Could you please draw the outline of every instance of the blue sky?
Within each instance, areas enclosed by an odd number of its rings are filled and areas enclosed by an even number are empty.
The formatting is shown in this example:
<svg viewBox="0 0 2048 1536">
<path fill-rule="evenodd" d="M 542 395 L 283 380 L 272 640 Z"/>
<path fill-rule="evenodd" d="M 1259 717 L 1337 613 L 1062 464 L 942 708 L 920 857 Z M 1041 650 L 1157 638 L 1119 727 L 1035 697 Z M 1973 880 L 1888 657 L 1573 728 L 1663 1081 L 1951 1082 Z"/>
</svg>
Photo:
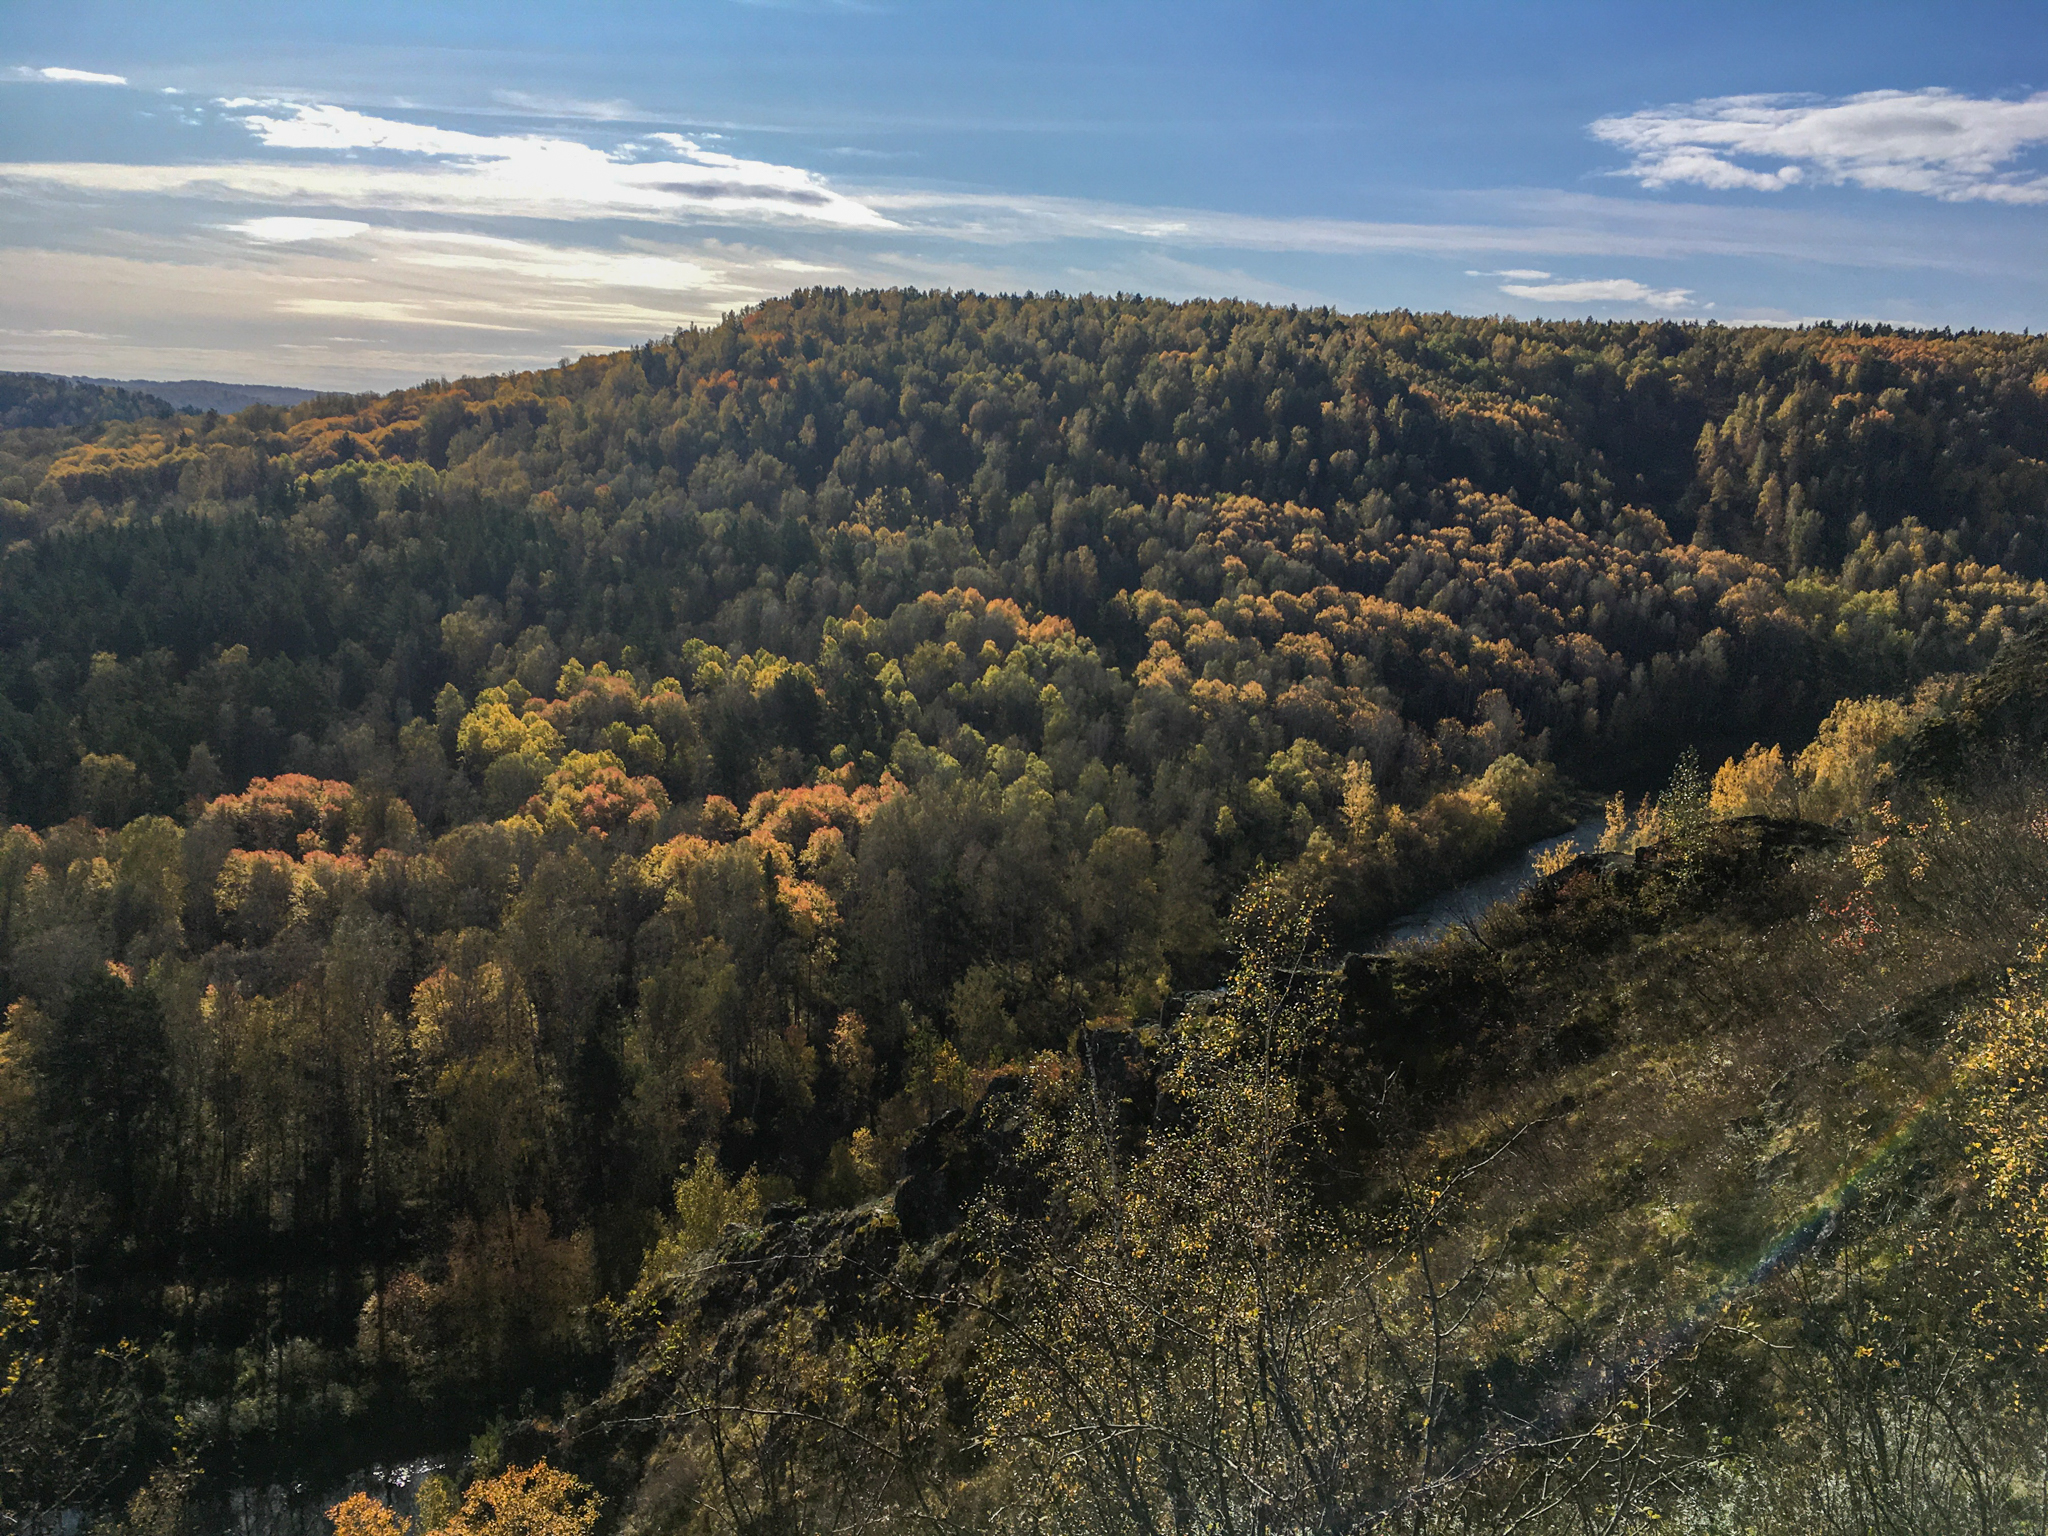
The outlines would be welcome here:
<svg viewBox="0 0 2048 1536">
<path fill-rule="evenodd" d="M 629 343 L 805 283 L 1087 290 L 1539 316 L 1634 315 L 1785 322 L 1824 317 L 2019 329 L 2048 323 L 2048 6 L 1981 4 L 1089 4 L 783 3 L 200 5 L 0 2 L 0 367 L 368 388 L 534 363 Z"/>
</svg>

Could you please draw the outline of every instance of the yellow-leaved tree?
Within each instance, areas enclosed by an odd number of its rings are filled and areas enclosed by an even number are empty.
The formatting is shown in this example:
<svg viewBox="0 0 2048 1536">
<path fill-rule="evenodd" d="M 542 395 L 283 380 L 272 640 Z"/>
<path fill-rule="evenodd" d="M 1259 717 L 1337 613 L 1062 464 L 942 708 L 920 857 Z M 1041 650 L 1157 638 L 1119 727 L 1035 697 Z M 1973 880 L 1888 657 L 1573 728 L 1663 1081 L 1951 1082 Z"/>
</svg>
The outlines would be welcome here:
<svg viewBox="0 0 2048 1536">
<path fill-rule="evenodd" d="M 1796 764 L 1801 812 L 1810 820 L 1824 822 L 1861 817 L 1871 806 L 1887 768 L 1885 751 L 1914 724 L 1914 715 L 1905 704 L 1881 696 L 1841 701 L 1823 722 L 1813 742 L 1800 752 Z"/>
<path fill-rule="evenodd" d="M 1718 817 L 1757 815 L 1787 818 L 1799 815 L 1798 785 L 1779 745 L 1766 749 L 1754 743 L 1739 761 L 1731 757 L 1715 772 L 1711 789 L 1711 810 Z"/>
<path fill-rule="evenodd" d="M 328 1509 L 326 1513 L 333 1527 L 334 1536 L 409 1536 L 412 1526 L 412 1520 L 398 1515 L 386 1505 L 367 1494 L 360 1491 Z"/>
<path fill-rule="evenodd" d="M 528 1467 L 514 1467 L 492 1478 L 477 1480 L 464 1493 L 460 1506 L 439 1530 L 453 1536 L 589 1536 L 596 1526 L 604 1500 L 578 1478 L 541 1460 Z M 327 1510 L 335 1536 L 409 1536 L 413 1522 L 361 1491 Z"/>
</svg>

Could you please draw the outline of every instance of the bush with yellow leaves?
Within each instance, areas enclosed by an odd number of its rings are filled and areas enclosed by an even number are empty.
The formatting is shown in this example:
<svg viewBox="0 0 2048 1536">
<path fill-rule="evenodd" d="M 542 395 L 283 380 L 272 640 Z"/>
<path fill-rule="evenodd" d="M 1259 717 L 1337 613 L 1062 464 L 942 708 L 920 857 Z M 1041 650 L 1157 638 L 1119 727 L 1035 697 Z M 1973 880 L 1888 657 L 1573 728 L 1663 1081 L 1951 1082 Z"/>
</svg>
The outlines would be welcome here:
<svg viewBox="0 0 2048 1536">
<path fill-rule="evenodd" d="M 1981 1038 L 1965 1064 L 1962 1081 L 1973 1164 L 2001 1209 L 2002 1222 L 2020 1257 L 2036 1266 L 2048 1266 L 2048 932 L 2037 935 L 2005 991 L 1987 1011 Z"/>
</svg>

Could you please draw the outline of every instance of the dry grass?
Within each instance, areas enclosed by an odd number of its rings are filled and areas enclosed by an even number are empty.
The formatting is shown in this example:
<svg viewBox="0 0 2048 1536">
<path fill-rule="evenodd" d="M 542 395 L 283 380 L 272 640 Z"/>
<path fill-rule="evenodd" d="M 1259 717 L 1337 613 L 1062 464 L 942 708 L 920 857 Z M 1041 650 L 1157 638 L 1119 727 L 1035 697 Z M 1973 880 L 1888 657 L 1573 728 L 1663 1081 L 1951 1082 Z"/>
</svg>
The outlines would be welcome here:
<svg viewBox="0 0 2048 1536">
<path fill-rule="evenodd" d="M 1494 1381 L 1519 1380 L 1527 1402 L 1565 1413 L 1588 1379 L 1611 1382 L 1663 1360 L 1667 1375 L 1755 1313 L 1783 1313 L 1789 1260 L 1845 1243 L 1837 1207 L 1853 1203 L 1888 1149 L 1917 1147 L 1933 1170 L 1899 1178 L 1939 1187 L 1892 1192 L 1909 1206 L 1952 1196 L 1956 1174 L 1934 1152 L 1971 1002 L 1996 992 L 2048 905 L 2048 820 L 2040 787 L 2014 779 L 1974 797 L 1966 813 L 1935 802 L 1904 816 L 1885 808 L 1844 848 L 1806 857 L 1779 880 L 1768 904 L 1732 905 L 1595 952 L 1542 950 L 1532 931 L 1507 918 L 1464 944 L 1494 943 L 1487 960 L 1537 979 L 1541 1030 L 1592 1023 L 1606 1047 L 1587 1061 L 1518 1073 L 1476 1090 L 1417 1147 L 1398 1177 L 1437 1184 L 1490 1148 L 1508 1147 L 1467 1183 L 1438 1243 L 1492 1275 L 1483 1315 L 1472 1321 L 1470 1368 Z M 1766 1423 L 1793 1411 L 1780 1403 L 1751 1421 Z M 1886 1264 L 1909 1239 L 1890 1233 Z"/>
</svg>

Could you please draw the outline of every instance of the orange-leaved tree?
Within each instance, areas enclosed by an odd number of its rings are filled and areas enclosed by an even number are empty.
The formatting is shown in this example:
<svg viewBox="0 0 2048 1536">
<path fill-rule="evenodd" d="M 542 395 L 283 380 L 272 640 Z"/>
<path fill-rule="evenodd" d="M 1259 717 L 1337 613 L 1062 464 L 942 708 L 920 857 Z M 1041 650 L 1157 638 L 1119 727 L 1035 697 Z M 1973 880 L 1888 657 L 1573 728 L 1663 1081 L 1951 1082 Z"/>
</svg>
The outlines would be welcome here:
<svg viewBox="0 0 2048 1536">
<path fill-rule="evenodd" d="M 465 1492 L 460 1507 L 441 1530 L 453 1536 L 589 1536 L 598 1519 L 603 1500 L 575 1475 L 553 1468 L 543 1459 L 527 1467 L 513 1467 L 497 1476 L 472 1483 Z M 408 1536 L 412 1523 L 369 1495 L 360 1492 L 326 1511 L 337 1536 Z"/>
<path fill-rule="evenodd" d="M 334 1536 L 408 1536 L 412 1521 L 396 1514 L 387 1505 L 360 1491 L 328 1509 L 326 1513 L 334 1528 Z"/>
</svg>

